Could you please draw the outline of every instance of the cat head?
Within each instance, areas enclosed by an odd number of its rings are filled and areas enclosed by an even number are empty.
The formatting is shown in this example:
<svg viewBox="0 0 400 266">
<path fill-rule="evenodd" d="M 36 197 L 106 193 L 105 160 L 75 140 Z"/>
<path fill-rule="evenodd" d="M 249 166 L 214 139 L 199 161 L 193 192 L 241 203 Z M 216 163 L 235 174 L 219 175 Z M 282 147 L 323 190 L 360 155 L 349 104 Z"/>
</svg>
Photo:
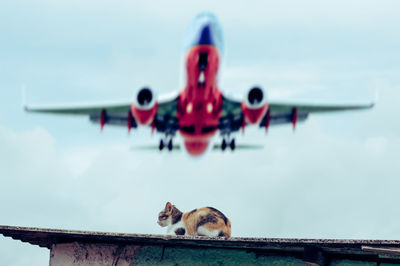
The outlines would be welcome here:
<svg viewBox="0 0 400 266">
<path fill-rule="evenodd" d="M 167 202 L 165 206 L 164 210 L 161 211 L 158 216 L 158 224 L 163 227 L 165 227 L 171 224 L 174 224 L 181 220 L 182 214 L 182 212 L 180 211 L 173 205 L 169 202 Z"/>
<path fill-rule="evenodd" d="M 158 224 L 163 227 L 164 227 L 168 226 L 171 222 L 172 218 L 172 213 L 173 205 L 169 202 L 167 202 L 165 207 L 164 210 L 161 211 L 158 216 Z"/>
</svg>

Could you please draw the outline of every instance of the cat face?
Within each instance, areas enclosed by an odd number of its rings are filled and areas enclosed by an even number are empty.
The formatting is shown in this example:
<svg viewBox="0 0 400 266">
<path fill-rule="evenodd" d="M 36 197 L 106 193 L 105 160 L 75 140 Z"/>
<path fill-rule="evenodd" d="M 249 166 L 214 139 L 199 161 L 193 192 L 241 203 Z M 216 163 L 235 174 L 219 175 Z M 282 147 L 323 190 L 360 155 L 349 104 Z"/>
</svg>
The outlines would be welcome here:
<svg viewBox="0 0 400 266">
<path fill-rule="evenodd" d="M 172 218 L 172 211 L 173 207 L 171 203 L 169 202 L 167 202 L 167 203 L 164 210 L 161 211 L 158 216 L 158 224 L 163 227 L 164 227 L 168 226 L 171 222 Z"/>
</svg>

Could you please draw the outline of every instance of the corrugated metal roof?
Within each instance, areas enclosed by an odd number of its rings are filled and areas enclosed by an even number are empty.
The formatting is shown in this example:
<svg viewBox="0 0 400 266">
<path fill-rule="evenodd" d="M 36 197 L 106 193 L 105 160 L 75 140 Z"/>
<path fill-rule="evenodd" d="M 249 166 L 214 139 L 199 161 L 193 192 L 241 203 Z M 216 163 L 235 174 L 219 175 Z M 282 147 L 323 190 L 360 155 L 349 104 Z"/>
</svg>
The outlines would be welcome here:
<svg viewBox="0 0 400 266">
<path fill-rule="evenodd" d="M 288 253 L 300 255 L 304 257 L 311 256 L 315 256 L 316 252 L 322 252 L 325 256 L 377 261 L 381 261 L 386 259 L 392 262 L 400 262 L 400 241 L 396 240 L 375 240 L 307 239 L 267 238 L 217 238 L 182 236 L 152 235 L 98 232 L 35 228 L 8 226 L 0 226 L 0 233 L 8 237 L 42 247 L 51 248 L 53 244 L 70 243 L 76 242 L 87 243 L 95 243 L 145 245 L 154 245 L 209 248 L 221 248 L 246 249 L 251 251 L 264 253 L 268 252 L 277 253 Z"/>
</svg>

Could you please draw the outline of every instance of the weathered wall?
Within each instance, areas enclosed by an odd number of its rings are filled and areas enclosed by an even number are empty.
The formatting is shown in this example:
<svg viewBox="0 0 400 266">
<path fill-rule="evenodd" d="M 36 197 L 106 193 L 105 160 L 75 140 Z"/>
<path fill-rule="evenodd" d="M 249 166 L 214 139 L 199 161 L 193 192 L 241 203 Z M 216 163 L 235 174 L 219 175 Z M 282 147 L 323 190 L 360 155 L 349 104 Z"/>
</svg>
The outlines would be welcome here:
<svg viewBox="0 0 400 266">
<path fill-rule="evenodd" d="M 50 266 L 57 266 L 61 265 L 65 266 L 100 265 L 116 265 L 120 266 L 137 265 L 304 265 L 304 262 L 300 259 L 284 256 L 258 256 L 253 252 L 246 252 L 245 250 L 213 248 L 165 247 L 164 249 L 160 246 L 141 246 L 129 245 L 123 246 L 100 244 L 89 244 L 73 243 L 71 244 L 58 244 L 53 246 L 50 257 Z"/>
<path fill-rule="evenodd" d="M 302 239 L 262 238 L 228 238 L 230 239 L 187 236 L 148 235 L 101 232 L 96 232 L 5 226 L 0 226 L 0 234 L 42 247 L 51 249 L 50 265 L 205 265 L 304 265 L 305 261 L 310 265 L 335 265 L 339 266 L 358 265 L 378 265 L 382 266 L 395 265 L 400 265 L 400 240 Z"/>
</svg>

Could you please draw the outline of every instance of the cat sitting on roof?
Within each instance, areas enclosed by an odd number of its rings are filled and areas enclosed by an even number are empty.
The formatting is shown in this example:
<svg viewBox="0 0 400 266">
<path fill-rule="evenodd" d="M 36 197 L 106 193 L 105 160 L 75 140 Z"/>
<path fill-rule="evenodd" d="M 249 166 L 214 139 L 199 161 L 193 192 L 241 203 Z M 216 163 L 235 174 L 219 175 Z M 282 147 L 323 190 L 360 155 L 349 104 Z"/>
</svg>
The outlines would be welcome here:
<svg viewBox="0 0 400 266">
<path fill-rule="evenodd" d="M 229 238 L 231 235 L 231 222 L 223 213 L 216 209 L 211 207 L 204 207 L 199 209 L 195 209 L 189 212 L 183 213 L 169 202 L 167 202 L 164 210 L 159 213 L 158 220 L 158 224 L 163 227 L 167 227 L 167 234 L 200 236 L 221 237 Z"/>
</svg>

